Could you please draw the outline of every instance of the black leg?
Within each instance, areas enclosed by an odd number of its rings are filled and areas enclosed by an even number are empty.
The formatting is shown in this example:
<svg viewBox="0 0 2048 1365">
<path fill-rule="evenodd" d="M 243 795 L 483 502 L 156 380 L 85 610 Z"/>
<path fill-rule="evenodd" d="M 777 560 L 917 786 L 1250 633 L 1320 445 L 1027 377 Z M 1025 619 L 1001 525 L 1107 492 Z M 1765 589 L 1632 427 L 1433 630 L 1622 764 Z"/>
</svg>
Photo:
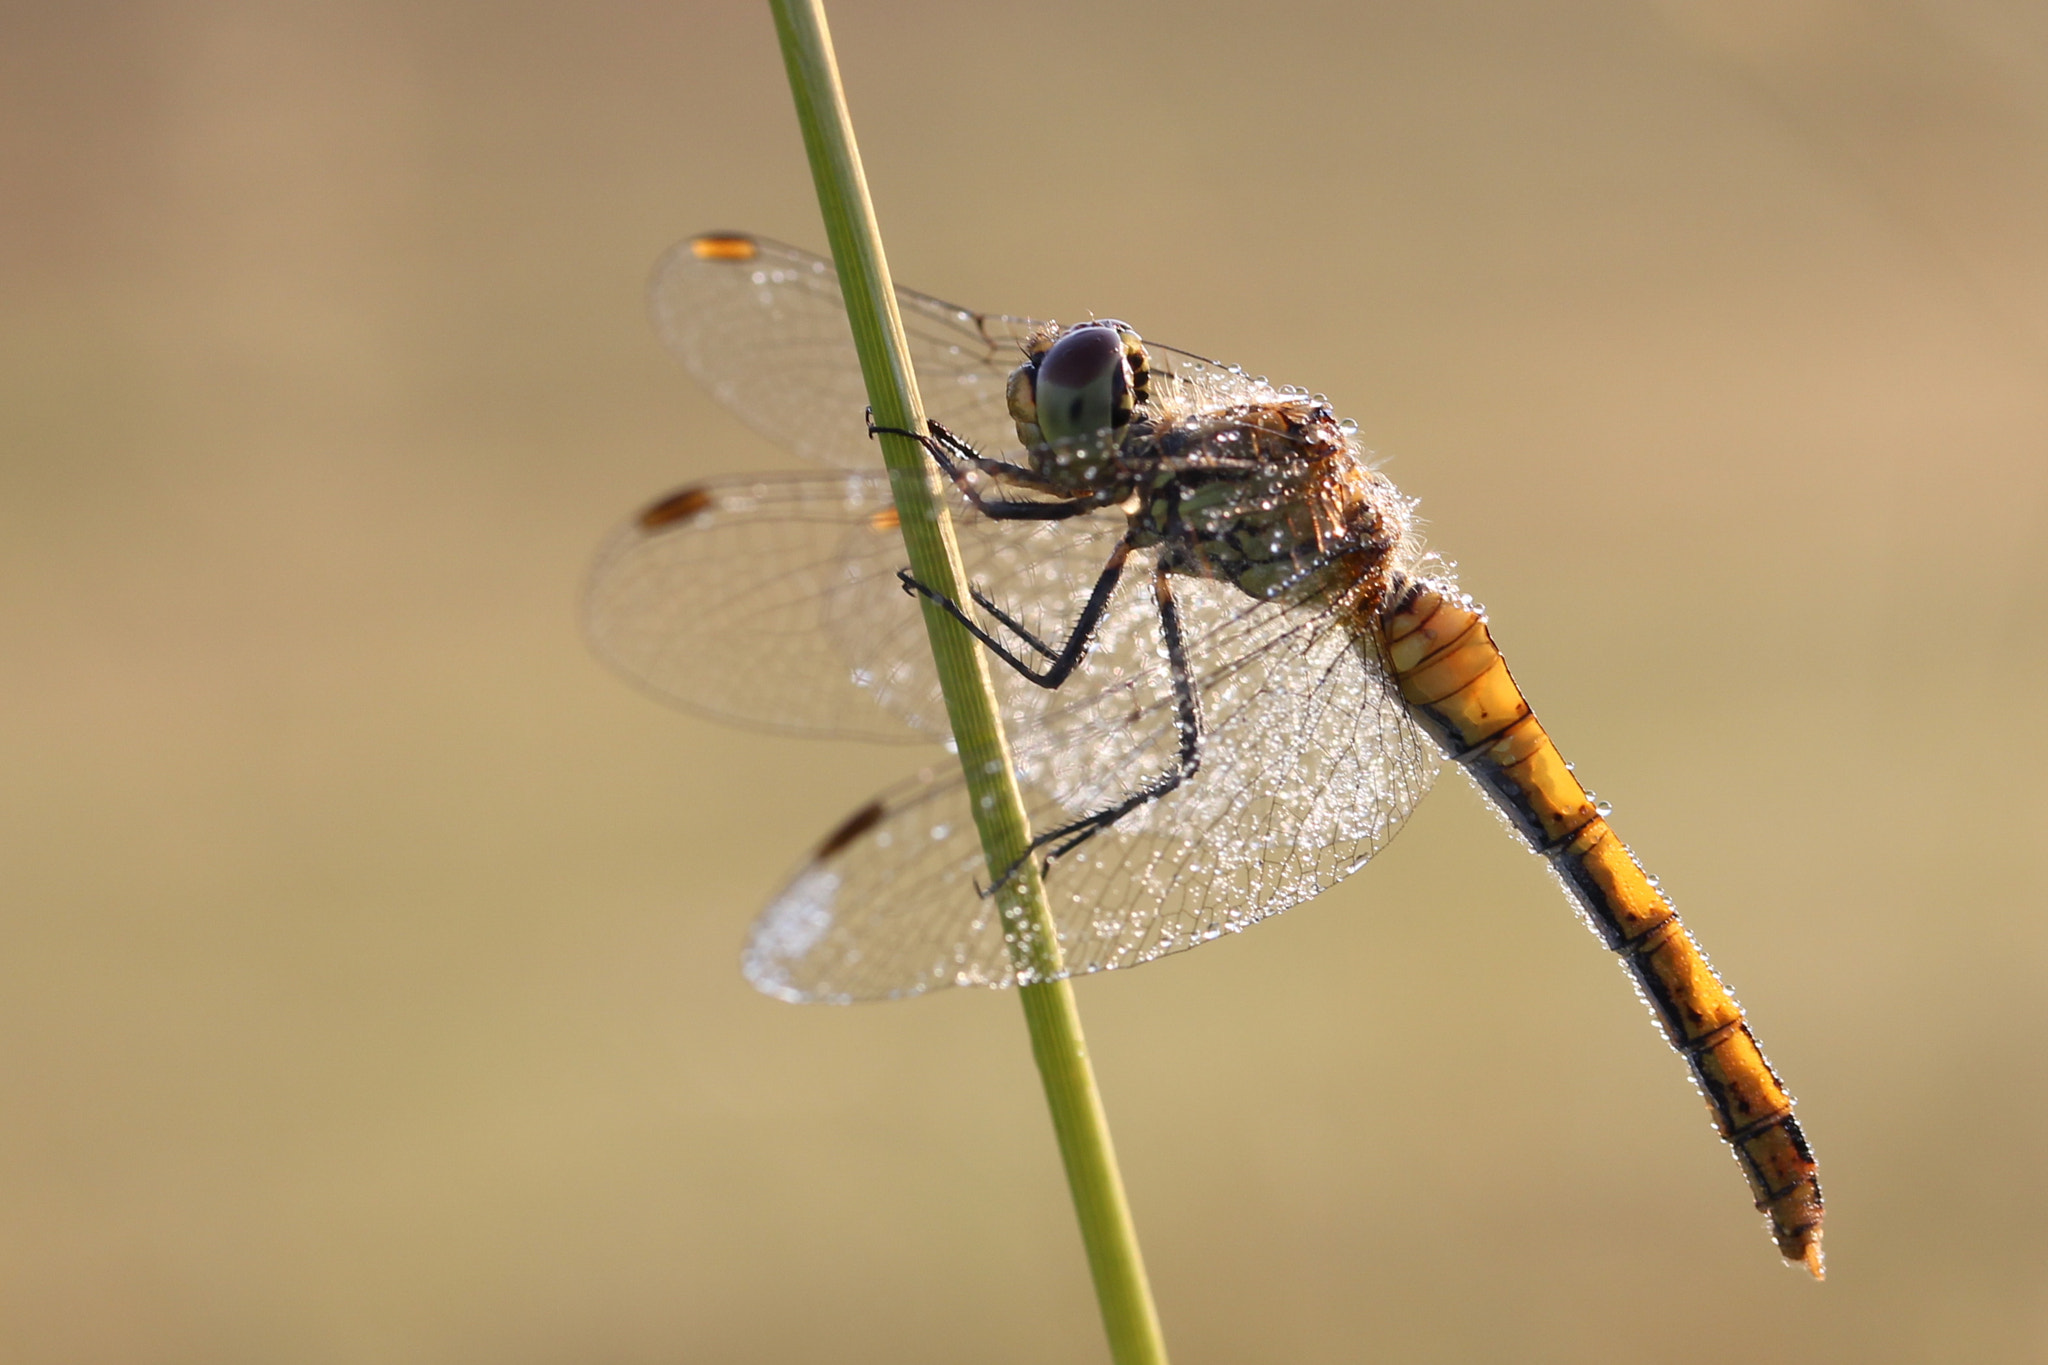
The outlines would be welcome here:
<svg viewBox="0 0 2048 1365">
<path fill-rule="evenodd" d="M 1059 490 L 1047 482 L 1028 466 L 986 455 L 935 420 L 927 419 L 930 435 L 924 445 L 945 468 L 948 460 L 941 458 L 941 452 L 952 459 L 989 475 L 1047 494 L 1058 495 Z"/>
<path fill-rule="evenodd" d="M 1035 651 L 1049 660 L 1056 658 L 1058 653 L 1042 641 L 1038 636 L 1006 613 L 977 587 L 970 585 L 970 595 L 978 605 Z"/>
<path fill-rule="evenodd" d="M 1086 842 L 1127 814 L 1174 791 L 1200 769 L 1202 721 L 1198 695 L 1188 663 L 1177 608 L 1167 573 L 1161 568 L 1154 573 L 1154 590 L 1175 699 L 1175 721 L 1179 740 L 1177 756 L 1172 766 L 1134 793 L 1110 807 L 1035 836 L 1024 858 L 1007 868 L 984 895 L 990 895 L 1007 882 L 1036 850 L 1050 846 L 1041 872 L 1048 875 L 1054 861 Z"/>
<path fill-rule="evenodd" d="M 917 440 L 975 510 L 993 520 L 1062 520 L 1092 512 L 1122 500 L 1122 491 L 1108 487 L 1080 497 L 1062 496 L 1026 467 L 984 457 L 937 422 L 927 422 L 932 431 L 927 435 L 875 424 L 869 414 L 869 435 L 894 434 Z M 1058 500 L 1046 501 L 985 498 L 974 485 L 969 471 L 970 464 L 974 470 L 1057 496 Z"/>
<path fill-rule="evenodd" d="M 1131 812 L 1172 792 L 1199 770 L 1201 762 L 1201 719 L 1199 697 L 1187 659 L 1178 611 L 1167 572 L 1162 567 L 1154 571 L 1154 591 L 1175 700 L 1175 719 L 1179 742 L 1175 764 L 1139 790 L 1113 806 L 1034 837 L 1032 850 L 1052 845 L 1043 867 L 1048 873 L 1052 863 Z"/>
<path fill-rule="evenodd" d="M 1020 675 L 1041 687 L 1054 690 L 1064 683 L 1081 660 L 1115 590 L 1132 546 L 1128 534 L 1113 550 L 1069 636 L 1058 652 L 1052 650 L 1001 612 L 994 613 L 1002 623 L 1016 632 L 1031 646 L 1052 660 L 1044 672 L 1039 672 L 985 630 L 950 599 L 919 582 L 905 570 L 898 575 L 906 591 L 922 595 L 965 627 L 975 638 Z M 976 599 L 986 605 L 986 600 L 977 592 Z"/>
</svg>

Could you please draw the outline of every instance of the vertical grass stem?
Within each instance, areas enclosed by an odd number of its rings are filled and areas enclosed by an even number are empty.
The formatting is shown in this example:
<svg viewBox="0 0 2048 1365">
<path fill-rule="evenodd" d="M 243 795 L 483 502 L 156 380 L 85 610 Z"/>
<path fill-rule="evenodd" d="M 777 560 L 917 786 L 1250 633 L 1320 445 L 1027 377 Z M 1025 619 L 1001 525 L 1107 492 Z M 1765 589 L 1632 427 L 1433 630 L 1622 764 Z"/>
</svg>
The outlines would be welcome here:
<svg viewBox="0 0 2048 1365">
<path fill-rule="evenodd" d="M 1070 984 L 1062 978 L 1059 944 L 1037 870 L 1028 863 L 1002 887 L 999 903 L 1022 986 L 1020 994 L 1114 1360 L 1120 1365 L 1165 1365 L 1163 1339 Z M 923 431 L 923 411 L 820 0 L 770 0 L 823 216 L 877 425 Z M 983 652 L 958 624 L 926 601 L 925 619 L 991 877 L 1017 864 L 1029 847 L 1029 827 L 998 717 Z M 911 568 L 918 579 L 958 602 L 967 600 L 960 558 L 931 462 L 917 443 L 898 435 L 879 438 L 892 482 Z"/>
</svg>

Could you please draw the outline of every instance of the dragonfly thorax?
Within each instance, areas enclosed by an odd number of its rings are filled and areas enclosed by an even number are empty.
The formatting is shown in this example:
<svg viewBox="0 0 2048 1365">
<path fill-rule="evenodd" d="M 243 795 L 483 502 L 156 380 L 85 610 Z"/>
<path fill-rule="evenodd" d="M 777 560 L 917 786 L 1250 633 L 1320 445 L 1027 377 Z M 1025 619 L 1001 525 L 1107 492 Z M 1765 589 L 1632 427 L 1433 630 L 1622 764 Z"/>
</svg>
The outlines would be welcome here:
<svg viewBox="0 0 2048 1365">
<path fill-rule="evenodd" d="M 1227 581 L 1256 598 L 1302 600 L 1338 592 L 1373 591 L 1414 552 L 1412 503 L 1369 465 L 1354 439 L 1322 401 L 1290 397 L 1275 401 L 1242 403 L 1139 424 L 1122 449 L 1119 464 L 1136 475 L 1133 520 L 1143 543 L 1158 544 L 1163 561 L 1172 572 Z"/>
<path fill-rule="evenodd" d="M 1029 472 L 1040 490 L 1117 506 L 1130 517 L 1136 547 L 1155 547 L 1169 572 L 1226 581 L 1261 599 L 1302 599 L 1379 584 L 1412 548 L 1410 502 L 1368 466 L 1356 440 L 1323 399 L 1240 379 L 1237 393 L 1209 392 L 1155 373 L 1143 342 L 1127 325 L 1104 319 L 1064 329 L 1050 323 L 1033 333 L 1007 388 L 1008 410 L 1028 450 Z"/>
</svg>

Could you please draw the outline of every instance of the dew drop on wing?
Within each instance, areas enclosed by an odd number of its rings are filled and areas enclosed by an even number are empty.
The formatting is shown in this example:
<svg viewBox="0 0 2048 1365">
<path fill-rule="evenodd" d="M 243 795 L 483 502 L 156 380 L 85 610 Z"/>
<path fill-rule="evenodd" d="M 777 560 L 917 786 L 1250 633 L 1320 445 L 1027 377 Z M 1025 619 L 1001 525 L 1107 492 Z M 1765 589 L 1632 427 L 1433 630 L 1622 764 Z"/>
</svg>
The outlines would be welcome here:
<svg viewBox="0 0 2048 1365">
<path fill-rule="evenodd" d="M 808 953 L 828 932 L 833 920 L 832 908 L 842 881 L 838 873 L 815 864 L 797 876 L 767 916 L 759 922 L 742 955 L 742 971 L 747 980 L 763 992 L 790 1001 L 800 1002 L 807 997 L 790 983 L 786 965 Z"/>
</svg>

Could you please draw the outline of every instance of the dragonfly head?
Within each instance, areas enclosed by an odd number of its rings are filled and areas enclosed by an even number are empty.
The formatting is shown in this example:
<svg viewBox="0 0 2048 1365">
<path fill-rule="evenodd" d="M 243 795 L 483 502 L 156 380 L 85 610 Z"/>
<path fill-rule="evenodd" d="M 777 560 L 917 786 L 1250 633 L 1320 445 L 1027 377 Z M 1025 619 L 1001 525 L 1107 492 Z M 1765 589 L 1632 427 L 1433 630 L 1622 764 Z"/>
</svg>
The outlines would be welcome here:
<svg viewBox="0 0 2048 1365">
<path fill-rule="evenodd" d="M 1026 447 L 1095 443 L 1106 433 L 1109 445 L 1119 443 L 1131 422 L 1136 405 L 1147 402 L 1150 380 L 1149 362 L 1141 338 L 1125 324 L 1105 318 L 1064 329 L 1049 325 L 1027 342 L 1025 362 L 1011 374 L 1007 391 L 1008 407 Z"/>
</svg>

